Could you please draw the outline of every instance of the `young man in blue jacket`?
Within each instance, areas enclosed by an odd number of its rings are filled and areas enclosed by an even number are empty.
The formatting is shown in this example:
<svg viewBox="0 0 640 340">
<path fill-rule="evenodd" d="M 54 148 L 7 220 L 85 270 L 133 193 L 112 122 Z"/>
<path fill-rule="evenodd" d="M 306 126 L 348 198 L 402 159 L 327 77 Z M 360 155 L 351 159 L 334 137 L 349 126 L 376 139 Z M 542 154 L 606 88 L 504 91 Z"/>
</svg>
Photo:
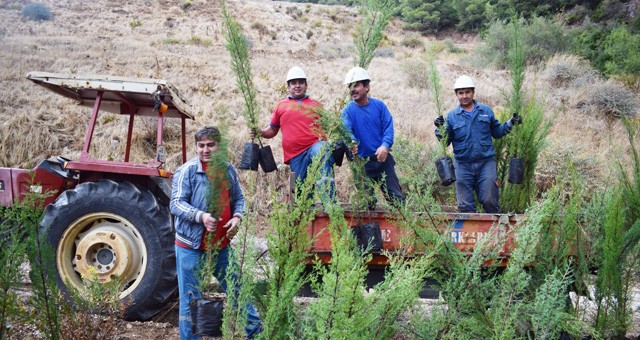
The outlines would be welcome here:
<svg viewBox="0 0 640 340">
<path fill-rule="evenodd" d="M 366 175 L 381 187 L 387 200 L 393 205 L 398 205 L 404 201 L 403 195 L 395 169 L 395 162 L 390 152 L 392 146 L 394 142 L 394 134 L 393 119 L 387 107 L 383 101 L 369 96 L 370 84 L 370 78 L 368 72 L 360 67 L 353 67 L 347 74 L 344 82 L 349 88 L 352 101 L 345 106 L 342 112 L 342 119 L 345 126 L 351 135 L 353 145 L 352 149 L 353 153 L 367 160 L 364 167 Z M 368 184 L 365 188 L 370 194 L 369 209 L 375 208 L 376 204 L 372 189 Z"/>
<path fill-rule="evenodd" d="M 434 120 L 436 137 L 443 138 L 440 130 L 446 122 L 446 131 L 447 145 L 452 143 L 455 161 L 456 189 L 457 202 L 460 212 L 476 212 L 474 192 L 486 213 L 500 213 L 497 175 L 497 168 L 492 138 L 498 139 L 508 134 L 513 126 L 522 123 L 522 118 L 516 114 L 510 119 L 502 124 L 496 119 L 494 113 L 490 107 L 474 100 L 475 84 L 470 77 L 463 75 L 458 78 L 453 86 L 459 105 L 447 113 L 446 120 L 441 116 Z"/>
<path fill-rule="evenodd" d="M 174 216 L 176 265 L 179 293 L 179 328 L 181 340 L 200 339 L 191 333 L 191 319 L 189 309 L 189 301 L 202 298 L 198 281 L 205 251 L 210 247 L 217 248 L 217 253 L 214 274 L 224 291 L 228 292 L 226 277 L 227 268 L 233 255 L 230 241 L 237 233 L 239 224 L 245 210 L 245 201 L 235 168 L 227 162 L 219 172 L 209 168 L 209 162 L 216 151 L 221 140 L 221 135 L 217 127 L 205 126 L 195 134 L 196 150 L 197 156 L 179 167 L 173 175 L 170 209 Z M 247 312 L 247 324 L 245 328 L 247 337 L 251 339 L 261 331 L 261 321 L 253 305 L 248 304 L 246 308 Z M 220 179 L 218 197 L 211 197 L 211 179 Z M 219 208 L 216 216 L 212 215 L 210 202 L 212 198 L 217 200 L 216 204 Z M 208 234 L 212 234 L 211 243 L 206 242 Z"/>
</svg>

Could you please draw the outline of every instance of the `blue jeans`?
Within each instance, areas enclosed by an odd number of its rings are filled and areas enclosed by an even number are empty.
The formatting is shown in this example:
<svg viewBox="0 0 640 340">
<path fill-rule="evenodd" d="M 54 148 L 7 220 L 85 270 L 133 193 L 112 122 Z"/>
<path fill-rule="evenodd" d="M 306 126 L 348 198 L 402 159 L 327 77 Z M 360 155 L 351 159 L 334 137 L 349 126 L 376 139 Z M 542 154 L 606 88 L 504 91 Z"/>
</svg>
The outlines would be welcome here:
<svg viewBox="0 0 640 340">
<path fill-rule="evenodd" d="M 189 301 L 203 297 L 198 287 L 198 277 L 205 252 L 200 250 L 183 248 L 175 245 L 179 298 L 179 325 L 180 339 L 184 340 L 199 339 L 199 337 L 191 334 L 191 318 L 189 310 Z M 234 255 L 230 245 L 218 251 L 214 275 L 218 280 L 223 290 L 227 292 L 226 272 L 229 262 L 229 257 Z M 247 337 L 251 339 L 257 335 L 262 329 L 261 321 L 253 305 L 247 304 L 247 324 L 245 328 Z M 235 290 L 240 289 L 236 285 Z"/>
<path fill-rule="evenodd" d="M 335 194 L 335 186 L 332 169 L 334 162 L 331 150 L 325 141 L 318 141 L 306 150 L 289 160 L 289 164 L 291 171 L 295 173 L 295 177 L 296 183 L 303 183 L 307 176 L 307 169 L 317 155 L 320 156 L 326 156 L 326 160 L 321 168 L 321 177 L 317 184 L 321 192 L 328 192 L 332 200 Z M 325 184 L 330 187 L 325 188 Z M 323 151 L 324 155 L 319 154 Z"/>
<path fill-rule="evenodd" d="M 456 193 L 458 205 L 460 212 L 477 212 L 475 203 L 474 192 L 486 213 L 499 213 L 499 194 L 496 171 L 496 162 L 494 158 L 487 159 L 473 162 L 455 162 L 456 188 Z"/>
<path fill-rule="evenodd" d="M 395 171 L 395 161 L 391 154 L 389 154 L 384 162 L 378 162 L 375 156 L 370 157 L 368 161 L 365 164 L 365 172 L 368 177 L 376 183 L 378 183 L 388 202 L 393 205 L 404 202 L 404 199 L 397 175 Z M 376 203 L 373 188 L 365 182 L 365 189 L 373 199 L 370 203 L 370 208 L 374 208 Z"/>
</svg>

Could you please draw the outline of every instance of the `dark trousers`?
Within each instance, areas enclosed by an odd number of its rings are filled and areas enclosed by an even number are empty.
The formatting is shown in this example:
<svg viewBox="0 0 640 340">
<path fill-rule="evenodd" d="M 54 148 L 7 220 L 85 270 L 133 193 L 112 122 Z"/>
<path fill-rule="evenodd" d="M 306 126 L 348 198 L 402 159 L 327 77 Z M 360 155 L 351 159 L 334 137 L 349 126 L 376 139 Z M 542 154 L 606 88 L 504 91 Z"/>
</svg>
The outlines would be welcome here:
<svg viewBox="0 0 640 340">
<path fill-rule="evenodd" d="M 473 162 L 455 162 L 456 188 L 456 193 L 458 205 L 460 212 L 476 212 L 474 193 L 476 194 L 486 213 L 500 213 L 499 202 L 499 193 L 497 181 L 496 166 L 496 162 L 494 158 L 485 159 Z"/>
<path fill-rule="evenodd" d="M 404 198 L 395 169 L 395 159 L 389 154 L 385 162 L 378 162 L 375 156 L 369 157 L 368 161 L 365 164 L 365 173 L 374 183 L 378 184 L 385 195 L 386 200 L 393 205 L 404 202 Z M 365 182 L 365 190 L 374 201 L 370 201 L 369 207 L 374 208 L 376 203 L 373 188 L 369 184 Z"/>
</svg>

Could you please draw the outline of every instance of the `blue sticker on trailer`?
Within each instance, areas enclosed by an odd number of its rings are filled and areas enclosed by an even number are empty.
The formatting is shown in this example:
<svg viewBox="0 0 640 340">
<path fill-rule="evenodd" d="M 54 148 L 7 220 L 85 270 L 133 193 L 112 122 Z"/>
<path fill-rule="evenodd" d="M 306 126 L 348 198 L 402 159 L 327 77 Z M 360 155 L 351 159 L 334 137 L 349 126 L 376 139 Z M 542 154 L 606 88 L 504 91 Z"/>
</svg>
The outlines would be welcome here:
<svg viewBox="0 0 640 340">
<path fill-rule="evenodd" d="M 453 229 L 462 229 L 464 222 L 463 220 L 455 220 L 453 224 Z"/>
</svg>

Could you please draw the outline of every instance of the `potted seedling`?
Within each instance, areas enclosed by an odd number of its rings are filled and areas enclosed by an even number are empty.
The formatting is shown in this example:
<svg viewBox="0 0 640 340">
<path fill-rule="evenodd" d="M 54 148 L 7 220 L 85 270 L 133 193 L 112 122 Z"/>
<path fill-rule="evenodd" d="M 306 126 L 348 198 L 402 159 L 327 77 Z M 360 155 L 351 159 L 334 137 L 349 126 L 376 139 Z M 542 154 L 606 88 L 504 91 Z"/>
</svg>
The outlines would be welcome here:
<svg viewBox="0 0 640 340">
<path fill-rule="evenodd" d="M 231 67 L 236 76 L 236 83 L 243 96 L 245 108 L 243 114 L 247 122 L 248 127 L 254 136 L 259 136 L 257 115 L 259 111 L 257 100 L 257 92 L 254 85 L 246 38 L 241 34 L 239 24 L 223 9 L 223 13 L 225 29 L 226 48 L 229 50 L 231 57 Z M 267 173 L 276 170 L 277 166 L 274 159 L 272 151 L 269 145 L 263 146 L 261 139 L 257 137 L 259 145 L 255 143 L 253 137 L 251 142 L 245 143 L 241 161 L 238 167 L 240 169 L 257 171 L 259 164 L 263 171 Z"/>
<path fill-rule="evenodd" d="M 442 95 L 442 89 L 438 72 L 435 63 L 435 56 L 432 56 L 430 63 L 429 79 L 432 85 L 432 93 L 436 106 L 436 117 L 435 124 L 438 129 L 438 137 L 442 156 L 435 160 L 435 165 L 442 185 L 447 186 L 451 184 L 456 180 L 453 160 L 448 151 L 447 123 L 443 116 L 444 105 Z"/>
</svg>

